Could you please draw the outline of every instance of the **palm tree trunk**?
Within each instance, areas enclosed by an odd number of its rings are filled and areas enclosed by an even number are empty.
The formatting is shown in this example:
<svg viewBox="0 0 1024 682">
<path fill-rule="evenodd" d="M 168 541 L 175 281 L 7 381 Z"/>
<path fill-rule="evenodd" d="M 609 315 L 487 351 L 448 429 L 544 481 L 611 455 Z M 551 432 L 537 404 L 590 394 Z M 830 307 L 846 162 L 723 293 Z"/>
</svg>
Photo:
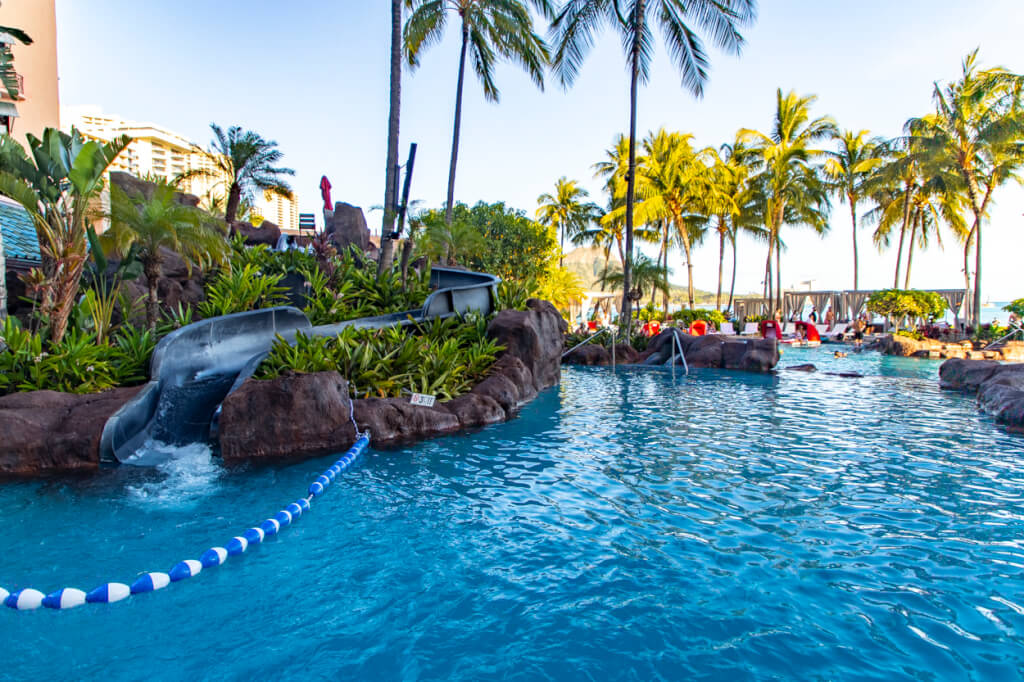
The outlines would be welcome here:
<svg viewBox="0 0 1024 682">
<path fill-rule="evenodd" d="M 560 233 L 560 250 L 559 267 L 564 267 L 564 249 L 565 231 L 564 226 L 561 226 L 559 231 Z"/>
<path fill-rule="evenodd" d="M 912 222 L 910 237 L 908 245 L 907 263 L 905 275 L 904 289 L 909 289 L 909 285 L 911 270 L 914 245 L 919 225 L 923 220 L 923 213 L 919 211 Z"/>
<path fill-rule="evenodd" d="M 452 147 L 449 173 L 445 219 L 447 225 L 451 225 L 453 218 L 455 181 L 461 122 L 462 100 L 467 52 L 469 39 L 469 26 L 463 20 L 462 29 L 462 39 L 457 87 Z"/>
<path fill-rule="evenodd" d="M 719 251 L 718 282 L 716 297 L 716 311 L 721 311 L 721 303 L 723 279 L 724 259 L 725 238 L 726 234 L 725 230 L 726 228 L 724 221 L 719 216 L 719 234 L 720 238 Z"/>
<path fill-rule="evenodd" d="M 407 281 L 409 264 L 414 247 L 414 240 L 411 234 L 406 237 L 406 238 L 403 244 L 400 263 L 401 274 L 403 287 L 405 287 Z"/>
<path fill-rule="evenodd" d="M 733 234 L 731 238 L 731 242 L 733 257 L 730 291 L 729 294 L 729 298 L 728 309 L 734 313 L 733 304 L 736 278 L 737 258 L 737 251 L 735 234 Z"/>
<path fill-rule="evenodd" d="M 157 322 L 159 315 L 158 284 L 160 273 L 160 264 L 158 259 L 152 257 L 145 260 L 144 264 L 144 273 L 147 279 L 148 294 L 147 298 L 146 307 L 147 328 L 151 331 L 155 332 Z"/>
<path fill-rule="evenodd" d="M 769 237 L 768 250 L 765 269 L 765 278 L 763 292 L 763 297 L 766 301 L 771 300 L 774 294 L 772 290 L 773 281 L 772 278 L 772 259 L 775 241 L 771 233 Z"/>
<path fill-rule="evenodd" d="M 694 288 L 693 281 L 693 270 L 691 254 L 691 246 L 689 236 L 685 231 L 685 225 L 681 232 L 683 246 L 686 258 L 687 273 L 688 279 L 688 297 L 689 309 L 693 310 L 695 306 Z"/>
<path fill-rule="evenodd" d="M 241 190 L 240 186 L 237 182 L 233 182 L 230 187 L 228 197 L 225 214 L 225 222 L 230 226 L 236 219 L 241 197 Z"/>
<path fill-rule="evenodd" d="M 626 204 L 626 221 L 625 228 L 626 254 L 623 270 L 623 296 L 622 309 L 626 323 L 630 324 L 632 305 L 630 298 L 631 280 L 631 269 L 633 253 L 633 221 L 635 195 L 637 102 L 637 95 L 639 75 L 640 41 L 635 39 L 631 57 L 630 112 L 630 124 Z M 640 21 L 645 11 L 645 0 L 636 0 L 632 29 L 636 34 L 639 30 Z M 630 327 L 628 325 L 625 331 L 629 332 Z"/>
<path fill-rule="evenodd" d="M 663 311 L 664 319 L 668 320 L 669 296 L 667 278 L 668 266 L 667 268 L 669 245 L 668 241 L 669 229 L 668 221 L 663 221 L 663 236 L 662 240 L 663 262 L 662 264 L 666 287 L 662 290 L 663 298 Z"/>
<path fill-rule="evenodd" d="M 856 205 L 856 200 L 853 196 L 848 196 L 850 207 L 852 226 L 853 254 L 854 268 L 854 291 L 859 290 L 859 266 L 858 255 L 857 232 Z"/>
<path fill-rule="evenodd" d="M 893 289 L 899 289 L 899 283 L 904 242 L 907 229 L 910 217 L 910 202 L 912 190 L 908 182 L 907 184 L 904 197 L 903 220 L 900 233 L 900 237 L 897 255 L 896 268 Z"/>
<path fill-rule="evenodd" d="M 781 282 L 781 241 L 778 239 L 776 246 L 776 262 L 775 273 L 777 286 L 776 287 L 776 292 L 777 300 L 773 306 L 772 315 L 774 320 L 774 311 L 782 308 L 782 302 L 783 296 Z"/>
<path fill-rule="evenodd" d="M 401 72 L 402 48 L 402 0 L 391 0 L 391 51 L 388 137 L 385 179 L 385 195 L 381 234 L 381 248 L 378 265 L 378 275 L 391 269 L 394 256 L 394 245 L 390 235 L 394 231 L 395 217 L 394 208 L 397 202 L 395 182 L 398 162 L 398 150 L 400 127 Z"/>
</svg>

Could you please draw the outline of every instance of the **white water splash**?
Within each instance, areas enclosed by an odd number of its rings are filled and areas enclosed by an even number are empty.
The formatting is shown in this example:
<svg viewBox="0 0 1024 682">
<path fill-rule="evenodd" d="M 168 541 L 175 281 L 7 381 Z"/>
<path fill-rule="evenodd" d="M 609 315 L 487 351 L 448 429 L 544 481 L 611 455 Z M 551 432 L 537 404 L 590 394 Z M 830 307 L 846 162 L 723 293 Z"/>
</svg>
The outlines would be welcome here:
<svg viewBox="0 0 1024 682">
<path fill-rule="evenodd" d="M 142 503 L 149 507 L 155 505 L 173 507 L 191 507 L 212 494 L 217 488 L 217 482 L 223 470 L 214 459 L 210 448 L 204 444 L 193 444 L 185 446 L 174 446 L 155 441 L 148 441 L 135 457 L 162 461 L 153 468 L 154 475 L 141 484 L 126 486 L 129 499 Z"/>
</svg>

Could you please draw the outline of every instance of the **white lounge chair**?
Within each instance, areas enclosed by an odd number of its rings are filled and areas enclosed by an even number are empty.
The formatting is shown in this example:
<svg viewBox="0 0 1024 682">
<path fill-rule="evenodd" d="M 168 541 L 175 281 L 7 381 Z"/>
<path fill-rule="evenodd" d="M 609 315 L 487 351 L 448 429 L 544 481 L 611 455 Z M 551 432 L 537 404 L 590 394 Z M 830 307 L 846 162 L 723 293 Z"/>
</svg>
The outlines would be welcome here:
<svg viewBox="0 0 1024 682">
<path fill-rule="evenodd" d="M 793 323 L 788 321 L 783 324 L 782 333 L 783 337 L 789 336 L 795 334 L 795 328 Z"/>
<path fill-rule="evenodd" d="M 753 335 L 758 334 L 758 323 L 752 322 L 747 322 L 743 330 L 742 335 Z"/>
<path fill-rule="evenodd" d="M 735 329 L 732 322 L 726 321 L 721 324 L 720 328 L 718 333 L 724 335 L 735 335 L 736 333 Z"/>
</svg>

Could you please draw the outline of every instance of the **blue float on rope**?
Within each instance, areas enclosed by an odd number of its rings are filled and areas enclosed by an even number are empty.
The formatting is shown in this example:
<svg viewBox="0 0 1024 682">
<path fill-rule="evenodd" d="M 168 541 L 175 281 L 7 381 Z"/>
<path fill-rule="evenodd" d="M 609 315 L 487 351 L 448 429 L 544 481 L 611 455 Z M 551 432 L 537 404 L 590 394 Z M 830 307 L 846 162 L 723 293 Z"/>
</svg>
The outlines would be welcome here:
<svg viewBox="0 0 1024 682">
<path fill-rule="evenodd" d="M 4 603 L 7 607 L 18 610 L 33 610 L 37 609 L 41 606 L 45 596 L 42 592 L 31 588 L 28 588 L 10 593 L 4 598 Z"/>
<path fill-rule="evenodd" d="M 86 595 L 86 603 L 114 603 L 123 600 L 131 595 L 131 590 L 129 586 L 121 583 L 108 583 L 98 587 L 91 591 Z"/>
<path fill-rule="evenodd" d="M 63 588 L 46 596 L 42 601 L 43 606 L 50 609 L 65 610 L 78 607 L 86 603 L 86 592 L 75 588 Z"/>
<path fill-rule="evenodd" d="M 260 527 L 254 527 L 245 531 L 243 535 L 249 544 L 261 544 L 265 537 L 265 533 Z"/>
<path fill-rule="evenodd" d="M 207 550 L 201 555 L 199 560 L 204 568 L 208 568 L 221 565 L 228 558 L 228 553 L 227 549 L 220 547 L 215 547 Z"/>
<path fill-rule="evenodd" d="M 168 573 L 154 572 L 141 574 L 131 585 L 113 582 L 104 584 L 87 593 L 75 588 L 63 588 L 48 595 L 31 588 L 10 592 L 0 586 L 0 603 L 15 610 L 31 610 L 43 607 L 59 610 L 71 609 L 86 603 L 115 603 L 131 596 L 162 589 L 171 583 L 197 576 L 203 569 L 223 564 L 228 557 L 243 554 L 251 544 L 261 544 L 268 535 L 275 535 L 291 524 L 311 508 L 310 501 L 312 497 L 320 496 L 335 478 L 369 447 L 369 438 L 364 435 L 323 474 L 319 476 L 308 488 L 309 497 L 296 500 L 271 518 L 233 538 L 223 547 L 213 547 L 205 551 L 198 560 L 191 559 L 178 562 Z"/>
<path fill-rule="evenodd" d="M 190 559 L 179 562 L 169 571 L 170 581 L 176 582 L 196 576 L 201 572 L 203 567 L 201 563 L 196 560 Z"/>
<path fill-rule="evenodd" d="M 167 573 L 157 572 L 152 572 L 141 575 L 136 581 L 131 584 L 130 589 L 131 594 L 140 594 L 154 591 L 162 589 L 170 583 L 170 577 Z"/>
<path fill-rule="evenodd" d="M 229 555 L 234 556 L 242 554 L 246 551 L 249 543 L 245 537 L 236 536 L 228 543 L 226 548 Z"/>
</svg>

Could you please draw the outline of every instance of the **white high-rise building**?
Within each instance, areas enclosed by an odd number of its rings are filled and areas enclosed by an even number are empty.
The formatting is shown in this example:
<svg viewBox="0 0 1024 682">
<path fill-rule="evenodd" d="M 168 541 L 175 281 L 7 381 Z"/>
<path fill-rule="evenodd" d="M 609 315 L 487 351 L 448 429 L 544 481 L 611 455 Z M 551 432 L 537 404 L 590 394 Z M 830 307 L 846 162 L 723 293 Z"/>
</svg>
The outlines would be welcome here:
<svg viewBox="0 0 1024 682">
<path fill-rule="evenodd" d="M 106 142 L 122 135 L 129 135 L 133 140 L 111 165 L 110 170 L 127 172 L 141 178 L 157 177 L 170 181 L 189 170 L 206 170 L 213 175 L 192 177 L 182 183 L 182 190 L 200 197 L 202 206 L 207 206 L 217 198 L 223 206 L 228 190 L 226 179 L 199 146 L 181 135 L 155 124 L 129 121 L 114 115 L 103 114 L 97 107 L 74 107 L 62 109 L 62 122 L 69 131 L 72 126 L 88 137 Z M 298 233 L 298 213 L 297 198 L 288 199 L 257 192 L 254 198 L 253 213 L 275 223 L 285 231 Z"/>
</svg>

